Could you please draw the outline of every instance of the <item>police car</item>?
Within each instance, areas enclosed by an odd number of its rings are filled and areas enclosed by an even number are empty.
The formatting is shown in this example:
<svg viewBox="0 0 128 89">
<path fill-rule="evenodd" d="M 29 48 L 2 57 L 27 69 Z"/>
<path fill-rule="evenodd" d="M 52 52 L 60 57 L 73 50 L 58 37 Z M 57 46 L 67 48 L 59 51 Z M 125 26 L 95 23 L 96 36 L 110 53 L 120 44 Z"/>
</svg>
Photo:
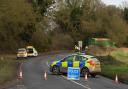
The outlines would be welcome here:
<svg viewBox="0 0 128 89">
<path fill-rule="evenodd" d="M 94 77 L 101 72 L 100 62 L 96 57 L 89 55 L 77 54 L 73 54 L 68 56 L 67 56 L 64 58 L 58 61 L 53 61 L 50 65 L 50 71 L 54 74 L 67 73 L 68 66 L 69 67 L 80 68 L 80 72 L 81 76 L 85 76 L 86 72 L 89 76 L 90 74 L 93 78 Z"/>
</svg>

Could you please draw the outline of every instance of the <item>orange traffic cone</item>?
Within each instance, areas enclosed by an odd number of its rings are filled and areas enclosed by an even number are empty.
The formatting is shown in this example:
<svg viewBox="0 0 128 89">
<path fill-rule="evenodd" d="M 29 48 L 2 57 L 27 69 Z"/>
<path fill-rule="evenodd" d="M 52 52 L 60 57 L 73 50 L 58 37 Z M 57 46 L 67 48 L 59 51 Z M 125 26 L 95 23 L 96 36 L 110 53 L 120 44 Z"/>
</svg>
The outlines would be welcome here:
<svg viewBox="0 0 128 89">
<path fill-rule="evenodd" d="M 85 75 L 85 81 L 89 80 L 88 79 L 87 72 Z"/>
<path fill-rule="evenodd" d="M 23 73 L 24 72 L 20 71 L 18 77 L 18 79 L 23 79 Z"/>
<path fill-rule="evenodd" d="M 47 80 L 47 75 L 46 70 L 44 74 L 44 79 Z"/>
<path fill-rule="evenodd" d="M 115 83 L 119 83 L 117 74 L 116 73 L 115 79 Z"/>
</svg>

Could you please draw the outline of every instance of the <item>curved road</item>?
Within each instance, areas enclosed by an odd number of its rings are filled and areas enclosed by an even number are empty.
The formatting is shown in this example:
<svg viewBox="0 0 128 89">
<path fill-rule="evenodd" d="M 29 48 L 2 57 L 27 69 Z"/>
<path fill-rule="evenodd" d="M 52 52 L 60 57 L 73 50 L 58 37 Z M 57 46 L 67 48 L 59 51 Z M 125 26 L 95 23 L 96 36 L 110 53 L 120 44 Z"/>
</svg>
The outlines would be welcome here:
<svg viewBox="0 0 128 89">
<path fill-rule="evenodd" d="M 75 81 L 68 80 L 67 81 L 66 76 L 62 75 L 52 75 L 49 71 L 48 67 L 48 63 L 55 60 L 58 57 L 63 57 L 69 54 L 65 53 L 58 53 L 60 54 L 55 54 L 43 55 L 38 57 L 30 58 L 25 62 L 24 62 L 22 67 L 23 73 L 23 80 L 21 80 L 13 87 L 7 89 L 128 89 L 128 85 L 122 84 L 123 83 L 117 84 L 113 82 L 114 81 L 101 76 L 97 76 L 96 78 L 88 78 L 88 81 L 85 81 L 84 78 L 79 79 L 81 80 Z M 47 80 L 44 79 L 44 72 L 47 72 Z"/>
</svg>

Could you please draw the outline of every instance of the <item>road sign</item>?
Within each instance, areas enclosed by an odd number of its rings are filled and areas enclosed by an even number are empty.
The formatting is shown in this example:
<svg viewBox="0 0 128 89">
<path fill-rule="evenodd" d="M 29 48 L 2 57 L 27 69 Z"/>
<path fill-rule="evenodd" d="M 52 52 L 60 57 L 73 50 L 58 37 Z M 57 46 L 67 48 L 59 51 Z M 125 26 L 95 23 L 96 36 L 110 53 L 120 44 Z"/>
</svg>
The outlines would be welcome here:
<svg viewBox="0 0 128 89">
<path fill-rule="evenodd" d="M 68 79 L 73 80 L 79 80 L 80 78 L 80 68 L 68 67 L 68 77 L 67 75 Z"/>
<path fill-rule="evenodd" d="M 82 41 L 78 41 L 79 48 L 80 46 L 82 49 L 83 42 Z"/>
<path fill-rule="evenodd" d="M 79 47 L 75 45 L 75 50 L 80 50 L 80 47 Z"/>
</svg>

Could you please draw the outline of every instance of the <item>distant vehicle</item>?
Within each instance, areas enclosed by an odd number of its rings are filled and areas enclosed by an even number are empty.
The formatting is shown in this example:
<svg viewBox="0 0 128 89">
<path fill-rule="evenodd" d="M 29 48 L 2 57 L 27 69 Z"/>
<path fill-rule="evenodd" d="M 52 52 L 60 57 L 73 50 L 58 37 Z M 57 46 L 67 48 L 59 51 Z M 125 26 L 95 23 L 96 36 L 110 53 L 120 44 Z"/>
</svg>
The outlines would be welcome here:
<svg viewBox="0 0 128 89">
<path fill-rule="evenodd" d="M 34 57 L 38 56 L 38 53 L 36 49 L 32 46 L 28 46 L 26 47 L 27 51 L 27 56 L 29 57 L 33 57 L 36 56 Z"/>
<path fill-rule="evenodd" d="M 27 58 L 27 50 L 24 48 L 19 48 L 17 54 L 17 59 L 22 58 Z"/>
<path fill-rule="evenodd" d="M 80 69 L 81 73 L 80 71 L 81 76 L 85 76 L 85 74 L 92 75 L 90 76 L 94 77 L 101 72 L 100 62 L 96 57 L 89 55 L 77 54 L 73 54 L 71 55 L 70 55 L 58 61 L 53 61 L 50 66 L 50 70 L 53 74 L 66 73 L 67 73 L 68 66 L 69 67 L 73 67 L 80 68 Z"/>
</svg>

